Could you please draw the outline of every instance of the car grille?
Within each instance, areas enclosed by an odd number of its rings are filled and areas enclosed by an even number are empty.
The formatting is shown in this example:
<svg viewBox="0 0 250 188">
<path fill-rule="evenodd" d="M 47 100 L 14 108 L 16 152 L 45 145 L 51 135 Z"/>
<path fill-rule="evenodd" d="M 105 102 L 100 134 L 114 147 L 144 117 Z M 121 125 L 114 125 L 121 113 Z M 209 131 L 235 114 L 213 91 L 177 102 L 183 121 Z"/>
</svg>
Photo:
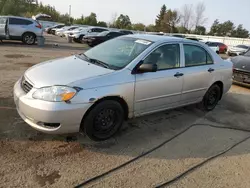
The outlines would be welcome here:
<svg viewBox="0 0 250 188">
<path fill-rule="evenodd" d="M 239 75 L 245 75 L 249 77 L 250 77 L 250 72 L 243 71 L 241 70 L 236 70 L 236 68 L 233 72 L 234 74 Z"/>
<path fill-rule="evenodd" d="M 26 77 L 22 77 L 21 83 L 21 87 L 26 93 L 30 92 L 30 91 L 33 87 L 33 85 L 28 82 L 25 78 Z"/>
</svg>

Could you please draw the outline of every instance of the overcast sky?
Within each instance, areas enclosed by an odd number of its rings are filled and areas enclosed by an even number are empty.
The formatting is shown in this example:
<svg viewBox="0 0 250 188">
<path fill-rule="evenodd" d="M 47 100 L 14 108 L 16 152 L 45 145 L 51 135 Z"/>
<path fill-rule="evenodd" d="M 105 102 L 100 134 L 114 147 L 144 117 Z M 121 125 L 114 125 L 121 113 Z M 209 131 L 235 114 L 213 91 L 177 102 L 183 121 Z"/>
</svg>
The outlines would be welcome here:
<svg viewBox="0 0 250 188">
<path fill-rule="evenodd" d="M 98 20 L 103 21 L 109 22 L 115 13 L 120 14 L 127 14 L 130 18 L 133 23 L 137 23 L 140 22 L 146 24 L 154 24 L 156 16 L 159 12 L 162 5 L 166 4 L 167 8 L 180 10 L 184 4 L 191 4 L 195 5 L 200 0 L 170 0 L 172 1 L 164 0 L 100 0 L 39 0 L 45 4 L 49 4 L 56 7 L 56 9 L 62 13 L 68 13 L 70 4 L 72 7 L 72 16 L 76 18 L 82 16 L 80 15 L 88 16 L 91 12 L 95 12 L 97 14 Z M 224 21 L 230 20 L 237 24 L 243 24 L 246 29 L 250 30 L 250 0 L 240 0 L 236 1 L 226 0 L 204 0 L 206 7 L 206 16 L 208 19 L 206 25 L 209 29 L 214 20 L 218 18 L 221 22 Z"/>
</svg>

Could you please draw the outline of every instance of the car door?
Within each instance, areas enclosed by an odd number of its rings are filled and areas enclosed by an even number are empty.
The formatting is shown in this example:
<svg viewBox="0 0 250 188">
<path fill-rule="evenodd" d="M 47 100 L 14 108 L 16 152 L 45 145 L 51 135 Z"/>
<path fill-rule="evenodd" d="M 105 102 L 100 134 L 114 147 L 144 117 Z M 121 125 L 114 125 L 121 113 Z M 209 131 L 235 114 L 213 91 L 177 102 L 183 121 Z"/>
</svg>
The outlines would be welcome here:
<svg viewBox="0 0 250 188">
<path fill-rule="evenodd" d="M 183 44 L 183 48 L 185 60 L 185 68 L 183 71 L 184 76 L 182 77 L 184 78 L 183 89 L 181 99 L 181 103 L 183 104 L 196 102 L 202 99 L 206 92 L 209 87 L 212 80 L 215 72 L 215 68 L 211 54 L 203 47 L 197 44 Z"/>
<path fill-rule="evenodd" d="M 32 22 L 31 21 L 19 18 L 14 18 L 10 17 L 9 20 L 9 34 L 11 39 L 21 39 L 24 32 L 25 33 L 28 29 L 28 25 L 30 25 L 34 23 Z"/>
<path fill-rule="evenodd" d="M 6 39 L 6 36 L 7 32 L 6 34 L 7 30 L 7 17 L 0 17 L 0 39 Z"/>
<path fill-rule="evenodd" d="M 180 54 L 180 44 L 165 44 L 160 46 L 155 49 L 143 60 L 143 64 L 157 64 L 157 72 L 140 73 L 136 73 L 135 94 L 135 107 L 134 105 L 135 112 L 135 116 L 138 116 L 155 112 L 170 108 L 178 105 L 181 98 L 182 87 L 183 83 L 182 71 L 183 67 L 182 66 L 183 62 Z"/>
</svg>

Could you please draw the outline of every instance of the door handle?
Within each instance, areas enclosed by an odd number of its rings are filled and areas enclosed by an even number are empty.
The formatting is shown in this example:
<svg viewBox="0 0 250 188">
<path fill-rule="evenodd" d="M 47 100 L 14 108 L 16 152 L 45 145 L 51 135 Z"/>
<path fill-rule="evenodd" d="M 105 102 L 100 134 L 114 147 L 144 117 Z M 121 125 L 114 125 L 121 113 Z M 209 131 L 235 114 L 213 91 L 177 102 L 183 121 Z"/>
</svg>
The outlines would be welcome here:
<svg viewBox="0 0 250 188">
<path fill-rule="evenodd" d="M 210 68 L 209 67 L 208 72 L 212 73 L 210 72 L 216 71 L 212 68 Z"/>
<path fill-rule="evenodd" d="M 178 78 L 184 75 L 185 74 L 177 72 L 174 76 Z"/>
</svg>

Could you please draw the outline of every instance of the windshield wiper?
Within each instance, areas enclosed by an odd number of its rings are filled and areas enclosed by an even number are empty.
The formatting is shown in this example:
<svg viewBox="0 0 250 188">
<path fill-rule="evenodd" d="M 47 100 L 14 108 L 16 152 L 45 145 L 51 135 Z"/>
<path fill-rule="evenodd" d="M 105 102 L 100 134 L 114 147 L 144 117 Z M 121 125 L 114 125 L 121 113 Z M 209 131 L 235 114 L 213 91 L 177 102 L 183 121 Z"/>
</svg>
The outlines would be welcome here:
<svg viewBox="0 0 250 188">
<path fill-rule="evenodd" d="M 104 67 L 107 68 L 111 69 L 111 66 L 108 64 L 99 60 L 93 58 L 89 58 L 89 59 L 91 63 L 99 65 Z"/>
<path fill-rule="evenodd" d="M 105 68 L 116 70 L 118 68 L 112 65 L 110 65 L 97 59 L 91 58 L 89 58 L 86 54 L 82 53 L 80 54 L 79 55 L 79 56 L 83 56 L 85 60 L 86 60 L 91 63 L 101 66 Z"/>
</svg>

